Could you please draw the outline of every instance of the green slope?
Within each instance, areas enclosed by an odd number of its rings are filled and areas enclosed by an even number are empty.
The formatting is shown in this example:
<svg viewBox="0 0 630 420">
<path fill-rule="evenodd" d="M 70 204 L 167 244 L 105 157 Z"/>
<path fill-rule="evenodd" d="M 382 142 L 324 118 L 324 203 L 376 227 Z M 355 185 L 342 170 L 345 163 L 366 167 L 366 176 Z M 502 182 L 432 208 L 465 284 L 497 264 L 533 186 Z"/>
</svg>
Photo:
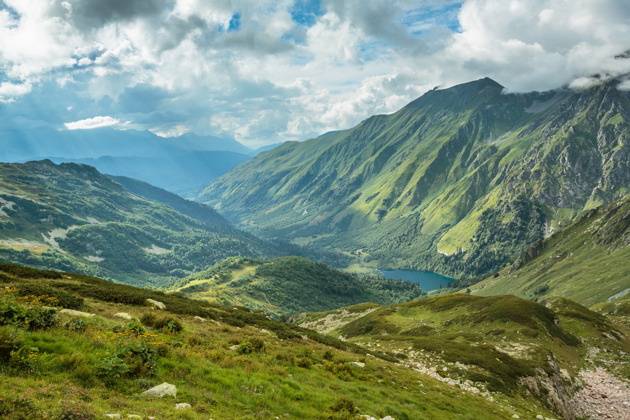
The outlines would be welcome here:
<svg viewBox="0 0 630 420">
<path fill-rule="evenodd" d="M 630 145 L 623 140 L 630 134 L 630 101 L 628 92 L 616 90 L 617 80 L 578 92 L 568 90 L 523 94 L 505 94 L 502 87 L 488 78 L 442 90 L 432 90 L 394 114 L 374 116 L 353 128 L 300 143 L 286 143 L 238 166 L 206 187 L 196 199 L 210 204 L 233 221 L 247 229 L 267 237 L 279 237 L 301 243 L 362 253 L 364 264 L 438 271 L 453 276 L 473 276 L 491 272 L 517 257 L 527 245 L 572 220 L 580 212 L 626 195 L 630 179 Z"/>
<path fill-rule="evenodd" d="M 383 307 L 350 307 L 328 312 L 310 314 L 298 320 L 297 324 L 376 350 L 405 354 L 407 366 L 428 373 L 441 380 L 477 392 L 487 392 L 497 400 L 502 395 L 513 399 L 534 397 L 545 403 L 562 418 L 576 418 L 571 396 L 580 383 L 579 372 L 592 367 L 594 353 L 604 350 L 609 368 L 625 381 L 630 377 L 626 353 L 630 348 L 630 330 L 565 298 L 553 298 L 544 305 L 512 296 L 479 297 L 462 294 L 453 294 Z"/>
<path fill-rule="evenodd" d="M 160 286 L 204 269 L 229 256 L 269 257 L 281 254 L 278 248 L 228 225 L 223 218 L 207 206 L 175 200 L 164 191 L 155 198 L 170 205 L 161 204 L 134 194 L 116 182 L 88 166 L 75 164 L 54 165 L 50 160 L 20 164 L 0 164 L 0 259 L 43 267 L 74 271 L 101 276 L 123 283 Z M 144 186 L 144 193 L 162 191 Z M 176 211 L 173 206 L 187 213 L 190 217 Z"/>
<path fill-rule="evenodd" d="M 0 262 L 0 282 L 9 289 L 1 289 L 0 296 L 0 415 L 3 419 L 81 418 L 86 419 L 103 418 L 107 414 L 132 415 L 165 419 L 269 419 L 286 417 L 300 419 L 350 419 L 362 414 L 380 418 L 389 415 L 396 419 L 478 419 L 533 418 L 539 414 L 549 417 L 555 416 L 535 398 L 493 394 L 493 398 L 468 392 L 402 365 L 394 355 L 345 342 L 305 329 L 271 320 L 265 314 L 238 307 L 227 307 L 112 283 L 97 278 L 69 273 L 44 272 Z M 152 398 L 140 394 L 149 388 L 165 382 L 177 386 L 177 397 Z M 69 306 L 96 316 L 83 318 L 61 313 L 60 308 Z M 166 304 L 165 310 L 158 311 L 144 304 L 147 297 Z M 192 407 L 186 410 L 176 410 L 175 403 L 188 403 Z M 131 322 L 115 316 L 122 312 L 132 316 Z"/>
<path fill-rule="evenodd" d="M 336 270 L 322 263 L 317 263 L 298 257 L 282 257 L 266 261 L 243 258 L 231 258 L 218 263 L 210 269 L 178 281 L 170 291 L 175 291 L 188 297 L 230 305 L 239 305 L 261 310 L 274 315 L 289 315 L 296 312 L 309 311 L 322 311 L 365 302 L 388 304 L 413 300 L 425 295 L 416 284 L 380 278 L 359 277 Z"/>
<path fill-rule="evenodd" d="M 611 299 L 615 299 L 615 295 L 630 291 L 630 195 L 621 200 L 589 211 L 573 224 L 555 233 L 544 241 L 535 243 L 519 257 L 513 265 L 505 268 L 496 275 L 488 278 L 470 287 L 473 294 L 490 295 L 509 293 L 527 298 L 540 300 L 552 296 L 563 296 L 588 306 Z"/>
</svg>

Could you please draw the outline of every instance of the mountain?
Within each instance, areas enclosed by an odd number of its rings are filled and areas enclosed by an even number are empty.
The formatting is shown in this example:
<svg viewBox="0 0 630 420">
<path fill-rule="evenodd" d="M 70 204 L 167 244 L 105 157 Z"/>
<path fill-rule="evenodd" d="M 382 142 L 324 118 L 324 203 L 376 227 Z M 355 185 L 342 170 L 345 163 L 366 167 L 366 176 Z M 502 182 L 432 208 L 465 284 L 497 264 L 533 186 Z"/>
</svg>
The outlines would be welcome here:
<svg viewBox="0 0 630 420">
<path fill-rule="evenodd" d="M 260 147 L 249 152 L 250 157 L 251 156 L 255 156 L 265 151 L 270 151 L 284 143 L 280 142 Z"/>
<path fill-rule="evenodd" d="M 138 179 L 175 193 L 182 194 L 197 190 L 211 181 L 234 167 L 250 158 L 247 154 L 225 151 L 190 151 L 174 150 L 167 156 L 144 157 L 140 156 L 104 156 L 97 158 L 63 158 L 53 157 L 49 159 L 56 163 L 74 162 L 93 166 L 102 173 Z"/>
<path fill-rule="evenodd" d="M 353 128 L 300 143 L 291 141 L 245 162 L 214 181 L 198 195 L 197 200 L 207 203 L 247 230 L 263 235 L 353 253 L 363 265 L 436 271 L 454 277 L 472 277 L 490 273 L 518 257 L 527 246 L 566 225 L 583 212 L 622 197 L 630 191 L 630 92 L 617 89 L 617 79 L 578 91 L 563 89 L 543 93 L 511 94 L 496 82 L 487 78 L 441 90 L 433 89 L 394 114 L 373 116 Z"/>
<path fill-rule="evenodd" d="M 3 146 L 3 162 L 14 162 L 40 159 L 55 156 L 70 159 L 96 159 L 103 156 L 122 157 L 142 156 L 147 157 L 167 157 L 174 152 L 189 151 L 205 152 L 210 151 L 227 151 L 246 154 L 252 150 L 232 139 L 207 136 L 200 136 L 189 134 L 174 138 L 162 138 L 148 131 L 124 130 L 118 130 L 108 127 L 99 128 L 88 130 L 58 130 L 42 127 L 26 128 L 22 126 L 16 128 L 4 126 L 0 131 L 0 141 Z"/>
<path fill-rule="evenodd" d="M 547 239 L 533 243 L 516 261 L 496 274 L 470 287 L 472 293 L 485 296 L 508 293 L 531 299 L 542 300 L 552 296 L 563 296 L 588 306 L 603 302 L 617 300 L 630 292 L 630 201 L 630 195 L 621 200 L 588 211 L 571 225 L 553 234 Z"/>
<path fill-rule="evenodd" d="M 556 297 L 548 300 L 544 305 L 512 296 L 479 297 L 462 294 L 452 294 L 388 306 L 362 305 L 295 317 L 295 324 L 374 350 L 404 353 L 406 358 L 401 364 L 472 392 L 485 394 L 497 402 L 506 397 L 536 399 L 563 419 L 592 418 L 582 410 L 594 401 L 588 394 L 599 381 L 591 381 L 588 373 L 596 362 L 589 353 L 605 352 L 611 370 L 626 381 L 629 373 L 625 367 L 630 341 L 628 329 L 570 300 Z M 619 404 L 629 395 L 626 386 L 620 384 L 623 396 L 615 402 L 608 400 L 606 406 Z M 610 383 L 624 384 L 610 375 Z M 623 418 L 627 413 L 616 413 L 612 418 Z M 582 393 L 577 390 L 583 387 L 587 392 Z M 535 418 L 533 414 L 523 418 Z"/>
<path fill-rule="evenodd" d="M 170 419 L 249 418 L 351 419 L 363 415 L 401 419 L 446 419 L 567 418 L 585 418 L 582 406 L 622 419 L 625 414 L 623 383 L 613 375 L 623 375 L 624 353 L 628 351 L 628 330 L 566 299 L 557 299 L 546 306 L 509 296 L 486 298 L 463 295 L 452 295 L 384 307 L 370 304 L 296 317 L 301 325 L 278 322 L 259 311 L 186 299 L 181 296 L 112 283 L 98 278 L 71 273 L 44 271 L 0 262 L 0 390 L 0 416 L 8 420 L 31 418 L 102 418 L 109 414 Z M 164 382 L 176 386 L 176 396 L 157 398 L 141 394 Z M 600 387 L 590 379 L 592 375 L 606 379 Z M 595 366 L 605 362 L 612 373 Z M 190 406 L 184 411 L 175 407 L 183 402 Z M 342 330 L 347 340 L 336 339 Z"/>
<path fill-rule="evenodd" d="M 216 264 L 212 268 L 178 281 L 169 291 L 176 292 L 187 297 L 230 305 L 238 305 L 264 311 L 273 315 L 290 315 L 297 312 L 318 312 L 366 302 L 385 304 L 404 302 L 422 297 L 425 293 L 414 283 L 404 282 L 373 277 L 361 277 L 339 271 L 324 264 L 297 257 L 282 257 L 264 261 L 242 258 L 229 258 Z"/>
<path fill-rule="evenodd" d="M 0 129 L 0 142 L 3 147 L 2 161 L 7 162 L 21 162 L 44 159 L 50 159 L 56 163 L 71 162 L 87 164 L 96 167 L 100 172 L 110 174 L 135 178 L 180 194 L 196 191 L 220 175 L 248 159 L 253 151 L 232 139 L 187 134 L 174 138 L 162 138 L 148 131 L 116 130 L 108 127 L 89 130 L 53 130 L 45 128 L 13 129 L 9 126 Z"/>
<path fill-rule="evenodd" d="M 50 161 L 36 161 L 23 164 L 0 164 L 0 259 L 32 265 L 98 275 L 119 282 L 131 284 L 160 286 L 209 267 L 229 256 L 265 257 L 283 255 L 278 245 L 272 245 L 231 226 L 211 208 L 197 203 L 190 203 L 167 192 L 136 181 L 123 180 L 137 195 L 90 166 L 67 163 L 57 165 Z"/>
</svg>

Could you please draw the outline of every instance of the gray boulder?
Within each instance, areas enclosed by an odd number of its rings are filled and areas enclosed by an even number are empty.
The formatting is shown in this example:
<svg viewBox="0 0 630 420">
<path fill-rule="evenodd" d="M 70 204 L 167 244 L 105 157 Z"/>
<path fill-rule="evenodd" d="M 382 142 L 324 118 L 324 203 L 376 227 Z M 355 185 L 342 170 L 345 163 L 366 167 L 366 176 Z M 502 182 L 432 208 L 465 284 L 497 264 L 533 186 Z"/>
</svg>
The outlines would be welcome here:
<svg viewBox="0 0 630 420">
<path fill-rule="evenodd" d="M 143 391 L 143 395 L 154 396 L 161 398 L 165 396 L 172 396 L 176 398 L 177 390 L 175 385 L 164 382 L 160 385 L 154 387 L 144 392 Z"/>
</svg>

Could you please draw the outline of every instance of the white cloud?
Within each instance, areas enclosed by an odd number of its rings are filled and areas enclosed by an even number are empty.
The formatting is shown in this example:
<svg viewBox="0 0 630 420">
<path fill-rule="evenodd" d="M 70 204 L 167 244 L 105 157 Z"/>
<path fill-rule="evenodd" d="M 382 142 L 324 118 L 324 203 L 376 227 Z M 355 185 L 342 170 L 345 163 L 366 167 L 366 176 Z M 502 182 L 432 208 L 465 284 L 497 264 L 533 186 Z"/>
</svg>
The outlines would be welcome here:
<svg viewBox="0 0 630 420">
<path fill-rule="evenodd" d="M 28 93 L 32 90 L 32 85 L 29 83 L 20 83 L 2 82 L 0 85 L 0 102 L 9 103 L 14 101 L 16 97 L 22 96 Z"/>
<path fill-rule="evenodd" d="M 64 126 L 69 130 L 86 130 L 99 128 L 103 127 L 114 126 L 120 124 L 120 120 L 109 116 L 96 116 L 98 117 L 89 118 L 73 122 L 64 123 Z"/>
<path fill-rule="evenodd" d="M 595 74 L 619 75 L 630 71 L 630 59 L 613 58 L 627 49 L 630 36 L 630 3 L 617 0 L 581 0 L 577 2 L 554 0 L 462 0 L 436 0 L 372 0 L 322 1 L 322 12 L 306 27 L 291 19 L 293 0 L 148 0 L 144 2 L 113 2 L 105 8 L 100 0 L 3 0 L 7 8 L 0 11 L 0 100 L 15 106 L 23 96 L 35 97 L 49 80 L 55 81 L 56 90 L 39 99 L 42 104 L 50 102 L 50 115 L 56 116 L 54 105 L 72 95 L 78 101 L 68 115 L 80 121 L 65 124 L 68 129 L 122 124 L 111 116 L 83 119 L 89 106 L 89 115 L 114 115 L 133 122 L 124 128 L 147 129 L 165 137 L 187 132 L 233 136 L 251 146 L 312 137 L 326 131 L 347 128 L 376 113 L 391 113 L 436 85 L 444 86 L 490 76 L 513 91 L 544 90 L 573 82 L 575 87 Z M 133 89 L 145 85 L 165 94 L 143 97 Z M 238 16 L 239 30 L 228 31 L 229 24 Z"/>
</svg>

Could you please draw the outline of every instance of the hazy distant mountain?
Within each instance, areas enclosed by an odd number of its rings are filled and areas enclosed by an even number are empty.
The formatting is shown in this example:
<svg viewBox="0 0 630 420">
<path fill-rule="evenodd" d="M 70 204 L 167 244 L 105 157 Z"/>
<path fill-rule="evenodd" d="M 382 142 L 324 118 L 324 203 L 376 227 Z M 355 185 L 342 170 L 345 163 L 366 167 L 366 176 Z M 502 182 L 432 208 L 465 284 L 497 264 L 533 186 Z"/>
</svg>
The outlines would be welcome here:
<svg viewBox="0 0 630 420">
<path fill-rule="evenodd" d="M 208 136 L 200 136 L 188 134 L 175 138 L 162 138 L 148 131 L 141 132 L 133 130 L 121 131 L 108 127 L 90 130 L 70 130 L 58 131 L 41 128 L 0 129 L 0 139 L 3 149 L 0 159 L 6 162 L 21 162 L 46 158 L 58 163 L 65 162 L 77 162 L 95 166 L 100 172 L 140 179 L 177 193 L 184 193 L 196 190 L 250 157 L 252 150 L 233 140 Z"/>
<path fill-rule="evenodd" d="M 366 265 L 427 269 L 457 276 L 471 276 L 491 272 L 517 257 L 528 245 L 573 220 L 580 212 L 617 199 L 627 193 L 630 179 L 630 92 L 617 89 L 616 79 L 581 91 L 561 90 L 540 93 L 506 94 L 502 86 L 488 78 L 441 90 L 432 90 L 394 114 L 373 116 L 353 128 L 300 143 L 291 141 L 238 166 L 206 187 L 197 198 L 248 229 L 269 237 L 279 237 L 330 248 L 340 248 L 358 255 Z"/>
<path fill-rule="evenodd" d="M 51 157 L 50 159 L 56 163 L 69 162 L 83 163 L 95 167 L 102 173 L 128 177 L 138 179 L 175 193 L 183 194 L 200 189 L 204 185 L 251 157 L 247 155 L 228 151 L 196 151 L 174 150 L 167 156 L 155 156 L 151 157 L 137 156 L 105 156 L 97 158 L 67 158 Z"/>
</svg>

